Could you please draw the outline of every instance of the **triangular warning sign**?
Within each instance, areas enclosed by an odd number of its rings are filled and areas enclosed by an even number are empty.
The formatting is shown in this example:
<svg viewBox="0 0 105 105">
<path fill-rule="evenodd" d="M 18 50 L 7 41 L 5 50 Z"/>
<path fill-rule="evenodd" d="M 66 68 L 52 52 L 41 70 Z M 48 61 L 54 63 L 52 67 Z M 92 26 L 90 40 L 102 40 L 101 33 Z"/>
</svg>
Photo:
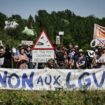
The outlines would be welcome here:
<svg viewBox="0 0 105 105">
<path fill-rule="evenodd" d="M 54 48 L 46 33 L 45 31 L 42 31 L 35 44 L 33 45 L 32 50 L 54 50 Z"/>
</svg>

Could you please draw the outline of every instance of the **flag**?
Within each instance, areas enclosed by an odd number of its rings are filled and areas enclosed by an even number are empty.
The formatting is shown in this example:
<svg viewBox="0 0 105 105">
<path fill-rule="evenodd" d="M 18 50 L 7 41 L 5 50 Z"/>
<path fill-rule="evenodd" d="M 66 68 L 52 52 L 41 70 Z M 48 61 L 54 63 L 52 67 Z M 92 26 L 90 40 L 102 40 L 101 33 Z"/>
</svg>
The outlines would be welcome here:
<svg viewBox="0 0 105 105">
<path fill-rule="evenodd" d="M 105 39 L 105 27 L 101 26 L 97 24 L 94 24 L 94 39 Z"/>
</svg>

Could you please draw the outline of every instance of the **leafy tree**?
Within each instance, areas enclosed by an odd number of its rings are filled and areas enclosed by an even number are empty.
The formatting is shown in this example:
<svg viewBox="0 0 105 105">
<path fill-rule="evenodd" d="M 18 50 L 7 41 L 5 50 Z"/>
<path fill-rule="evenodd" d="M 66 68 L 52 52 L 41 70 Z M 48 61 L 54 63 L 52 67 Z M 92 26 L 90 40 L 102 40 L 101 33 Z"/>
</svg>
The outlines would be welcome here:
<svg viewBox="0 0 105 105">
<path fill-rule="evenodd" d="M 0 29 L 3 30 L 5 25 L 5 21 L 7 18 L 5 14 L 1 13 L 0 14 Z"/>
<path fill-rule="evenodd" d="M 5 40 L 7 37 L 9 41 L 8 40 L 7 42 L 11 45 L 13 44 L 10 44 L 15 42 L 10 41 L 11 40 L 17 41 L 16 44 L 17 43 L 24 39 L 25 40 L 26 40 L 30 39 L 35 41 L 40 33 L 43 29 L 46 31 L 50 38 L 53 43 L 55 42 L 56 36 L 56 34 L 57 36 L 59 31 L 64 31 L 65 35 L 64 33 L 63 44 L 67 46 L 70 42 L 80 45 L 83 48 L 89 48 L 90 44 L 90 42 L 93 38 L 93 33 L 94 25 L 95 23 L 100 25 L 105 26 L 105 17 L 101 18 L 103 19 L 98 18 L 93 15 L 87 16 L 88 17 L 83 17 L 75 15 L 75 13 L 67 9 L 63 11 L 57 11 L 59 12 L 52 11 L 54 12 L 49 13 L 45 10 L 39 10 L 37 16 L 36 14 L 33 20 L 33 17 L 31 15 L 27 18 L 29 19 L 24 19 L 19 15 L 12 15 L 11 17 L 7 18 L 6 14 L 0 13 L 0 38 L 3 40 Z M 7 32 L 4 31 L 5 20 L 13 20 L 14 18 L 19 25 L 17 29 L 15 30 L 10 30 Z M 34 32 L 35 32 L 35 36 L 33 37 L 29 37 L 25 35 L 22 34 L 22 32 L 25 26 L 28 26 L 28 28 L 33 28 Z"/>
<path fill-rule="evenodd" d="M 35 23 L 33 17 L 30 15 L 27 21 L 27 25 L 29 29 L 30 27 L 32 29 L 33 28 Z"/>
</svg>

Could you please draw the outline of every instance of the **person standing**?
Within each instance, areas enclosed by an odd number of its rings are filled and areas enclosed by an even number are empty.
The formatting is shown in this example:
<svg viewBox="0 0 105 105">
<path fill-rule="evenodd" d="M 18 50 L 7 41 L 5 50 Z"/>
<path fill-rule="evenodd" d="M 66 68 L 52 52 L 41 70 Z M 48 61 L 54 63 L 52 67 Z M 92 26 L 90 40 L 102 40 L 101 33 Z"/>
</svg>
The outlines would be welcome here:
<svg viewBox="0 0 105 105">
<path fill-rule="evenodd" d="M 105 68 L 105 48 L 103 48 L 102 51 L 101 55 L 98 60 L 95 61 L 99 64 L 100 64 L 100 68 Z"/>
<path fill-rule="evenodd" d="M 77 70 L 78 69 L 85 69 L 86 58 L 85 57 L 84 53 L 82 49 L 80 49 L 79 52 L 79 57 L 76 63 Z"/>
<path fill-rule="evenodd" d="M 4 60 L 5 62 L 5 50 L 3 46 L 0 46 L 0 67 L 5 67 L 4 63 L 5 64 Z"/>
<path fill-rule="evenodd" d="M 19 54 L 16 60 L 15 58 L 15 61 L 18 62 L 18 68 L 21 69 L 28 69 L 28 64 L 29 60 L 25 52 L 25 50 L 22 46 L 19 50 Z"/>
<path fill-rule="evenodd" d="M 31 46 L 27 46 L 26 50 L 26 54 L 29 60 L 28 65 L 28 67 L 29 69 L 33 69 L 34 67 L 33 68 L 32 57 Z"/>
</svg>

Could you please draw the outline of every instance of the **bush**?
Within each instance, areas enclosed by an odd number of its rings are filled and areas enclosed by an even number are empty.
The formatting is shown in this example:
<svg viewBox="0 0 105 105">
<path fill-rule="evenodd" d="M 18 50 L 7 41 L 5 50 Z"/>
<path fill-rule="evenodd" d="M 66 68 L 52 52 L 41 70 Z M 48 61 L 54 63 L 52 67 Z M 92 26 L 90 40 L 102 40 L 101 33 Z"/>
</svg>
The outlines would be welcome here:
<svg viewBox="0 0 105 105">
<path fill-rule="evenodd" d="M 102 91 L 82 91 L 84 92 L 80 91 L 18 91 L 2 90 L 4 91 L 0 91 L 0 105 L 104 105 L 105 101 L 105 93 Z"/>
</svg>

